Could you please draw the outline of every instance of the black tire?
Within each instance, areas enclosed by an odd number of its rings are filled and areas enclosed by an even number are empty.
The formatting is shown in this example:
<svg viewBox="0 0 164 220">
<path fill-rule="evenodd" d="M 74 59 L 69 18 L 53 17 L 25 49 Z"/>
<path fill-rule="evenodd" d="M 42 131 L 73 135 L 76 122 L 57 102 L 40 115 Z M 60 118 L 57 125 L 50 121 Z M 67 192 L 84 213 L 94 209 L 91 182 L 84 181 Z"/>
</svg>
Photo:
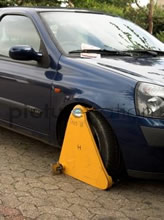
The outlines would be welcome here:
<svg viewBox="0 0 164 220">
<path fill-rule="evenodd" d="M 107 171 L 109 175 L 111 175 L 114 181 L 116 181 L 122 177 L 124 176 L 125 172 L 124 165 L 121 152 L 120 151 L 116 138 L 111 128 L 107 123 L 105 120 L 98 112 L 94 111 L 89 111 L 87 114 L 88 121 L 93 135 L 100 153 L 102 160 Z"/>
</svg>

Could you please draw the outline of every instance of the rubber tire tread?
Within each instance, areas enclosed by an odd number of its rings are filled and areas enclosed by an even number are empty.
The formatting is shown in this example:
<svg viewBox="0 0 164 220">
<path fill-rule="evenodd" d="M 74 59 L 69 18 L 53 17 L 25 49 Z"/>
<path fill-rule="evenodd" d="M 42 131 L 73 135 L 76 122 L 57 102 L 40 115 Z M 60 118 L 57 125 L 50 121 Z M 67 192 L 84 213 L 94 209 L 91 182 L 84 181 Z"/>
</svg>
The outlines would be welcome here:
<svg viewBox="0 0 164 220">
<path fill-rule="evenodd" d="M 99 137 L 98 138 L 99 142 L 98 147 L 102 160 L 107 171 L 109 175 L 111 175 L 114 180 L 120 179 L 123 175 L 125 170 L 121 152 L 120 151 L 117 141 L 117 140 L 113 132 L 111 127 L 107 124 L 106 120 L 101 116 L 99 112 L 93 111 L 89 111 L 87 114 L 88 121 L 94 137 L 95 131 L 95 129 Z"/>
</svg>

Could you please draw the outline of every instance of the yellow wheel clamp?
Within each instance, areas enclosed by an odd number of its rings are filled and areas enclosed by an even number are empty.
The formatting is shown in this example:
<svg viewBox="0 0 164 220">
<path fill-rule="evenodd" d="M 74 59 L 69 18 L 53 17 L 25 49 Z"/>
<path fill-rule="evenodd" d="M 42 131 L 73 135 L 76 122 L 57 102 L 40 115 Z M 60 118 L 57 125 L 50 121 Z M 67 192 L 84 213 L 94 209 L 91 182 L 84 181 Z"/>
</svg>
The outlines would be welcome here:
<svg viewBox="0 0 164 220">
<path fill-rule="evenodd" d="M 70 115 L 67 125 L 63 144 L 59 160 L 57 163 L 52 165 L 53 173 L 56 174 L 61 172 L 84 182 L 100 189 L 104 190 L 112 186 L 112 178 L 108 174 L 104 166 L 100 155 L 93 136 L 90 127 L 88 123 L 86 114 L 90 109 L 84 107 L 80 105 L 76 105 Z"/>
</svg>

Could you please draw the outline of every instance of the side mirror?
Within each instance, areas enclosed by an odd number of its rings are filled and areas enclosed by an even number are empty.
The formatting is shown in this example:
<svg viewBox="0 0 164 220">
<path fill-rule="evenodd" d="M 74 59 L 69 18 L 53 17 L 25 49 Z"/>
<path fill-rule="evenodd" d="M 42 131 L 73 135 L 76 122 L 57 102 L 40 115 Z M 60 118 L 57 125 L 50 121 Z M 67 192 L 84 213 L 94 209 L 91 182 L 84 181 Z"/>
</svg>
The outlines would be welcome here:
<svg viewBox="0 0 164 220">
<path fill-rule="evenodd" d="M 12 47 L 9 51 L 9 55 L 12 59 L 16 60 L 25 61 L 29 61 L 34 60 L 38 62 L 40 61 L 43 55 L 41 54 L 43 53 L 36 52 L 32 47 L 28 46 L 16 46 Z"/>
</svg>

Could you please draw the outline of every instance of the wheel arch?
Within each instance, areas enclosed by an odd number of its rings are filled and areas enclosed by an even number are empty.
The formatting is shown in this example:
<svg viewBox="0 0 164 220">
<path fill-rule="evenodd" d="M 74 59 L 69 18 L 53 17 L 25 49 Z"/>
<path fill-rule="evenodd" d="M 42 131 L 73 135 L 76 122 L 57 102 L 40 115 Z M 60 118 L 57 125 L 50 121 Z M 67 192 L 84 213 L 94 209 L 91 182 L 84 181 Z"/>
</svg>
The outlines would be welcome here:
<svg viewBox="0 0 164 220">
<path fill-rule="evenodd" d="M 83 99 L 79 100 L 74 100 L 73 102 L 69 103 L 61 108 L 59 115 L 57 116 L 56 127 L 56 133 L 57 141 L 60 147 L 61 146 L 62 146 L 63 141 L 66 127 L 69 116 L 73 108 L 77 105 L 81 105 L 85 107 L 92 108 L 93 108 L 93 110 L 97 111 L 106 122 L 111 129 L 113 130 L 111 123 L 108 121 L 107 120 L 101 110 L 102 108 L 96 104 L 92 102 L 87 100 L 82 100 Z"/>
<path fill-rule="evenodd" d="M 72 102 L 64 106 L 61 110 L 57 118 L 56 127 L 56 133 L 57 141 L 60 147 L 61 145 L 62 147 L 62 144 L 64 137 L 66 127 L 68 119 L 69 119 L 69 116 L 73 108 L 77 105 L 81 105 L 85 107 L 92 108 L 96 110 L 100 109 L 101 108 L 94 103 L 87 100 L 74 100 L 74 102 Z M 102 117 L 104 116 L 101 113 Z"/>
</svg>

